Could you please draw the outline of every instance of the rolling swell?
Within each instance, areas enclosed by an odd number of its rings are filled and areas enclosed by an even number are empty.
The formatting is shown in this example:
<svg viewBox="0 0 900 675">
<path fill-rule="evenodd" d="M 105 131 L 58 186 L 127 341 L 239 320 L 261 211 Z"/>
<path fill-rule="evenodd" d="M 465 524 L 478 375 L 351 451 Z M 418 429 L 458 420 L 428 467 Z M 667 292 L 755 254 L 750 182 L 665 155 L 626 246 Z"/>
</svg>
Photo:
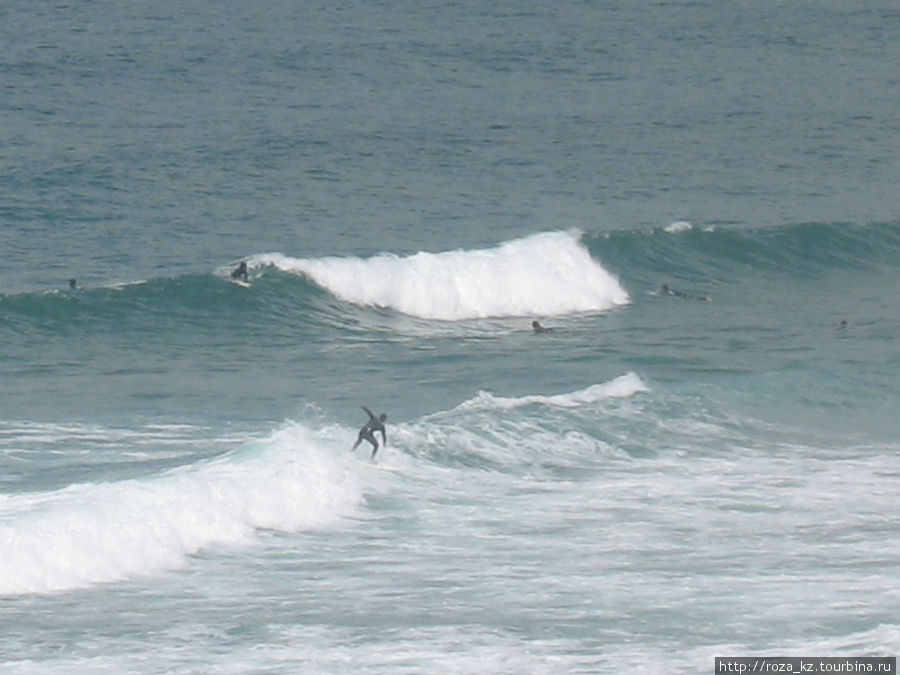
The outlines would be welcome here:
<svg viewBox="0 0 900 675">
<path fill-rule="evenodd" d="M 469 321 L 474 319 L 543 316 L 604 312 L 630 303 L 633 286 L 658 285 L 662 280 L 679 279 L 701 284 L 726 284 L 776 276 L 815 279 L 834 273 L 893 271 L 900 256 L 900 223 L 864 225 L 817 223 L 755 229 L 696 228 L 687 223 L 677 223 L 665 228 L 604 233 L 546 232 L 504 242 L 492 249 L 447 251 L 401 257 L 387 252 L 369 258 L 335 257 L 300 259 L 277 253 L 254 255 L 250 263 L 257 269 L 271 269 L 286 276 L 300 277 L 326 295 L 318 303 L 340 326 L 360 315 L 349 308 L 382 310 L 428 321 Z"/>
<path fill-rule="evenodd" d="M 219 273 L 197 274 L 72 290 L 0 295 L 0 316 L 6 329 L 20 334 L 63 335 L 114 332 L 127 334 L 158 335 L 176 331 L 197 331 L 220 332 L 242 325 L 303 319 L 307 322 L 309 316 L 336 314 L 335 300 L 305 280 L 281 274 L 262 273 L 251 288 L 245 289 L 227 282 Z"/>
<path fill-rule="evenodd" d="M 585 236 L 585 242 L 592 255 L 600 258 L 627 282 L 647 285 L 674 278 L 697 282 L 726 283 L 762 274 L 814 278 L 833 272 L 877 272 L 894 269 L 900 256 L 900 222 L 863 225 L 836 223 L 815 223 L 752 229 L 698 228 L 686 223 L 677 223 L 665 228 L 594 233 Z"/>
<path fill-rule="evenodd" d="M 247 290 L 226 282 L 228 266 L 211 272 L 89 288 L 0 295 L 0 317 L 4 330 L 23 335 L 67 335 L 110 331 L 148 335 L 187 330 L 218 333 L 241 323 L 285 325 L 298 331 L 317 326 L 340 330 L 363 331 L 397 328 L 386 316 L 405 316 L 412 320 L 452 322 L 488 318 L 548 316 L 605 311 L 630 302 L 629 289 L 673 279 L 716 285 L 776 275 L 815 279 L 827 274 L 894 271 L 900 255 L 900 222 L 870 225 L 812 224 L 756 229 L 697 228 L 681 222 L 677 227 L 597 233 L 547 232 L 505 242 L 492 249 L 420 253 L 406 258 L 387 253 L 368 258 L 338 257 L 303 259 L 276 253 L 257 254 L 248 259 L 254 286 Z"/>
</svg>

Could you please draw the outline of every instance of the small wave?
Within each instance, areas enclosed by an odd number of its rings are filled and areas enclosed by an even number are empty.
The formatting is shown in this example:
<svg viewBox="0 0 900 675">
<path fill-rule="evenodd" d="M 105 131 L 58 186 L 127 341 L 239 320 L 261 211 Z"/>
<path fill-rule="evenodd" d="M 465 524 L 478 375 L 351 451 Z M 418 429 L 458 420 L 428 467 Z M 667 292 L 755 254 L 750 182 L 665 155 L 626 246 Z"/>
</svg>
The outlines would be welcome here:
<svg viewBox="0 0 900 675">
<path fill-rule="evenodd" d="M 626 400 L 649 389 L 636 373 L 628 373 L 610 381 L 567 393 L 506 398 L 483 392 L 451 409 L 434 413 L 414 422 L 398 425 L 391 429 L 391 446 L 385 450 L 388 457 L 396 450 L 438 468 L 470 468 L 508 473 L 538 470 L 582 476 L 585 468 L 609 461 L 613 457 L 628 460 L 631 448 L 621 448 L 610 420 L 633 408 Z"/>
<path fill-rule="evenodd" d="M 584 389 L 569 393 L 554 395 L 530 395 L 513 398 L 498 397 L 486 392 L 481 392 L 475 397 L 457 406 L 457 410 L 476 410 L 489 409 L 508 410 L 534 404 L 563 408 L 573 408 L 598 402 L 610 398 L 627 398 L 639 393 L 648 391 L 647 387 L 636 373 L 630 372 L 609 382 L 593 385 Z"/>
<path fill-rule="evenodd" d="M 519 316 L 550 316 L 584 312 L 601 312 L 629 303 L 629 296 L 617 279 L 593 259 L 576 232 L 553 232 L 533 235 L 504 243 L 492 249 L 451 251 L 439 253 L 421 252 L 406 258 L 387 253 L 368 258 L 346 257 L 327 257 L 315 259 L 298 259 L 275 253 L 254 256 L 250 262 L 252 266 L 271 265 L 285 272 L 305 276 L 340 299 L 357 305 L 387 308 L 415 317 L 448 321 Z"/>
</svg>

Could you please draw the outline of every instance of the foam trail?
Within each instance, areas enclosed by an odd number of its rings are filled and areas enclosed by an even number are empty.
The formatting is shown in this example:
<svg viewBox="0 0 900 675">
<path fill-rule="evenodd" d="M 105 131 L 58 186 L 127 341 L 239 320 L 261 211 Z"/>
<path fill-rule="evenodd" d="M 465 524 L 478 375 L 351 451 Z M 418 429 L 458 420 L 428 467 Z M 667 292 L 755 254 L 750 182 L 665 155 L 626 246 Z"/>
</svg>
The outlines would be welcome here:
<svg viewBox="0 0 900 675">
<path fill-rule="evenodd" d="M 576 232 L 553 232 L 537 234 L 510 241 L 491 249 L 433 253 L 421 252 L 406 258 L 387 253 L 365 259 L 330 257 L 314 259 L 295 259 L 276 253 L 253 256 L 252 266 L 272 265 L 286 272 L 304 275 L 342 300 L 360 305 L 388 308 L 416 317 L 450 321 L 498 317 L 563 315 L 572 313 L 604 311 L 629 302 L 629 296 L 615 277 L 593 259 Z"/>
<path fill-rule="evenodd" d="M 459 405 L 456 410 L 470 410 L 493 409 L 508 410 L 532 404 L 536 404 L 562 408 L 573 408 L 598 402 L 610 398 L 628 398 L 638 393 L 649 391 L 647 387 L 636 373 L 630 372 L 608 382 L 593 385 L 584 389 L 569 393 L 554 395 L 530 395 L 513 398 L 498 397 L 486 392 L 481 392 L 475 397 Z"/>
<path fill-rule="evenodd" d="M 304 426 L 292 423 L 251 449 L 153 477 L 112 483 L 74 485 L 54 492 L 8 496 L 0 501 L 0 596 L 61 591 L 183 567 L 187 557 L 209 546 L 242 544 L 252 540 L 256 529 L 265 528 L 290 532 L 324 526 L 353 511 L 361 498 L 362 490 L 352 472 L 336 458 L 345 456 L 329 446 L 335 442 L 318 439 Z"/>
</svg>

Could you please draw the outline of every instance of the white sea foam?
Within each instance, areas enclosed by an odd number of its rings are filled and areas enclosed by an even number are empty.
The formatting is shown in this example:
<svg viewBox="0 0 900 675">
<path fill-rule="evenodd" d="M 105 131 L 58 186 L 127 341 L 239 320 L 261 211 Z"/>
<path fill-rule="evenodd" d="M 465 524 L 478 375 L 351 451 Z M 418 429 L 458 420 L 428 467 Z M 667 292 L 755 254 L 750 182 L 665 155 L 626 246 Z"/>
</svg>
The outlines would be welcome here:
<svg viewBox="0 0 900 675">
<path fill-rule="evenodd" d="M 275 253 L 254 256 L 249 263 L 253 266 L 272 265 L 285 272 L 304 275 L 342 300 L 359 305 L 390 308 L 412 316 L 449 321 L 497 317 L 565 315 L 571 313 L 604 311 L 629 302 L 629 296 L 617 279 L 593 259 L 576 232 L 553 232 L 536 234 L 504 243 L 492 249 L 451 251 L 439 253 L 422 252 L 406 257 L 386 253 L 369 258 L 337 257 L 298 259 Z"/>
<path fill-rule="evenodd" d="M 610 398 L 627 398 L 639 393 L 648 391 L 647 387 L 636 373 L 630 372 L 608 382 L 593 385 L 581 390 L 557 395 L 529 395 L 513 398 L 499 397 L 487 392 L 481 392 L 475 397 L 461 404 L 456 408 L 461 410 L 484 409 L 499 409 L 506 410 L 532 404 L 536 404 L 564 408 L 571 408 L 594 403 Z"/>
<path fill-rule="evenodd" d="M 693 225 L 689 222 L 685 221 L 676 221 L 672 223 L 663 228 L 665 232 L 671 234 L 675 234 L 689 231 L 693 229 Z"/>
<path fill-rule="evenodd" d="M 219 458 L 151 477 L 110 483 L 78 484 L 56 491 L 8 496 L 2 503 L 0 519 L 0 596 L 67 590 L 182 567 L 189 556 L 208 546 L 246 544 L 260 528 L 291 532 L 324 526 L 353 511 L 361 497 L 361 488 L 353 472 L 339 461 L 344 455 L 300 424 L 289 424 L 264 441 Z"/>
</svg>

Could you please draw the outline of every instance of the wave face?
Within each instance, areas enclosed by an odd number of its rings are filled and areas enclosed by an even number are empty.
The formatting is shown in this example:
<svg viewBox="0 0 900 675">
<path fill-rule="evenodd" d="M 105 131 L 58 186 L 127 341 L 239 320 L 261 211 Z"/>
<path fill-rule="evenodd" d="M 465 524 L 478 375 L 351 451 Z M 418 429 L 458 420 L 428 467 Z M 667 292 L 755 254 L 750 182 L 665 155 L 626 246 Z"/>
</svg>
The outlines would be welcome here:
<svg viewBox="0 0 900 675">
<path fill-rule="evenodd" d="M 188 557 L 208 547 L 247 545 L 261 529 L 289 532 L 321 528 L 354 511 L 363 492 L 354 474 L 341 461 L 347 454 L 337 452 L 333 440 L 298 423 L 290 423 L 273 434 L 270 438 L 212 460 L 198 462 L 147 477 L 99 483 L 78 483 L 56 490 L 0 496 L 0 596 L 62 591 L 153 574 L 185 566 Z"/>
<path fill-rule="evenodd" d="M 900 257 L 900 223 L 857 225 L 841 223 L 815 223 L 756 229 L 697 228 L 683 220 L 659 229 L 624 231 L 592 234 L 585 237 L 585 243 L 593 255 L 599 256 L 628 283 L 654 283 L 672 277 L 718 284 L 778 275 L 803 279 L 814 279 L 836 272 L 893 272 Z"/>
<path fill-rule="evenodd" d="M 566 232 L 553 232 L 534 235 L 504 243 L 492 249 L 435 253 L 421 252 L 406 258 L 386 253 L 369 258 L 341 258 L 297 259 L 278 254 L 256 256 L 250 261 L 254 265 L 271 265 L 285 272 L 304 275 L 342 300 L 358 305 L 392 309 L 414 317 L 450 321 L 499 317 L 552 316 L 583 312 L 601 312 L 629 302 L 628 294 L 613 275 L 606 271 L 580 242 L 580 235 Z"/>
</svg>

